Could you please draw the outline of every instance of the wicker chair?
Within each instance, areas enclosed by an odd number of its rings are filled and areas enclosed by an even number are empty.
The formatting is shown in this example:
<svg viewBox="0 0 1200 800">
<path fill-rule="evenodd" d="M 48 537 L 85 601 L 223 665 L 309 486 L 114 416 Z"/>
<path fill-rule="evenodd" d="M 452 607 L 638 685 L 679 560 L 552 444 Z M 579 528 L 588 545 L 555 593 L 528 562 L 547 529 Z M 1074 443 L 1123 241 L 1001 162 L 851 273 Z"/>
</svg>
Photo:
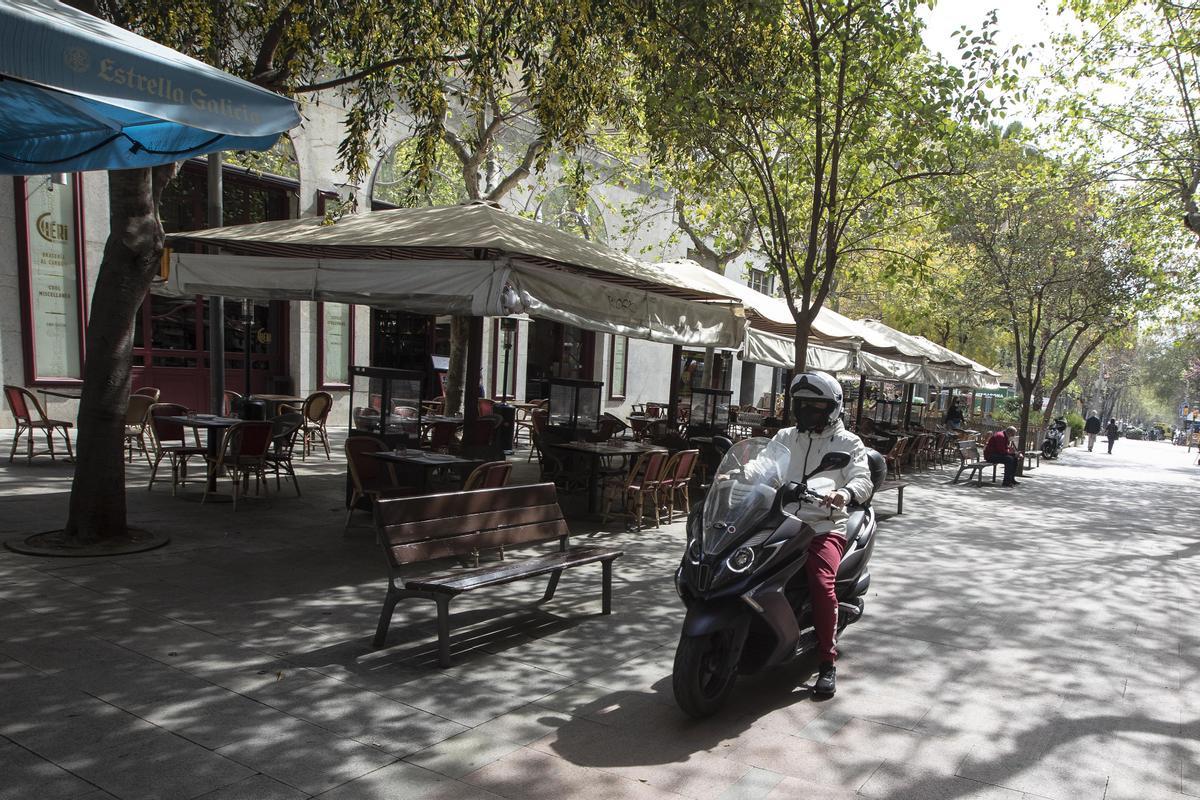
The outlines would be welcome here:
<svg viewBox="0 0 1200 800">
<path fill-rule="evenodd" d="M 142 387 L 135 390 L 130 394 L 135 395 L 144 395 L 152 398 L 155 403 L 159 402 L 161 395 L 160 389 L 153 387 Z"/>
<path fill-rule="evenodd" d="M 890 451 L 884 456 L 889 473 L 898 479 L 902 477 L 903 471 L 903 461 L 909 439 L 907 436 L 897 438 Z"/>
<path fill-rule="evenodd" d="M 296 442 L 304 420 L 303 415 L 297 412 L 281 413 L 272 419 L 272 446 L 266 457 L 266 466 L 274 471 L 278 490 L 281 486 L 281 471 L 292 480 L 298 497 L 302 495 L 292 459 Z"/>
<path fill-rule="evenodd" d="M 648 451 L 640 454 L 624 478 L 611 481 L 604 488 L 604 506 L 602 510 L 602 521 L 607 522 L 613 515 L 609 513 L 614 500 L 623 500 L 626 508 L 625 516 L 629 517 L 634 527 L 641 531 L 645 515 L 645 500 L 649 498 L 656 529 L 660 524 L 659 494 L 664 470 L 668 456 L 664 451 Z"/>
<path fill-rule="evenodd" d="M 366 498 L 372 501 L 382 495 L 390 496 L 413 495 L 419 492 L 414 488 L 401 486 L 397 483 L 395 472 L 391 465 L 369 455 L 370 453 L 386 451 L 389 446 L 380 440 L 365 436 L 353 436 L 346 439 L 344 446 L 352 488 L 351 494 L 344 523 L 344 530 L 348 529 L 354 509 L 362 498 Z"/>
<path fill-rule="evenodd" d="M 690 508 L 690 486 L 699 458 L 699 449 L 679 451 L 669 460 L 663 470 L 660 485 L 660 492 L 667 508 L 668 524 L 673 523 L 673 515 L 676 508 L 675 502 L 677 498 L 682 500 L 681 508 L 686 516 Z"/>
<path fill-rule="evenodd" d="M 301 412 L 304 417 L 304 422 L 301 429 L 302 445 L 302 458 L 306 459 L 315 442 L 320 442 L 324 448 L 327 460 L 331 460 L 327 428 L 327 420 L 332 409 L 333 401 L 332 395 L 323 391 L 311 393 L 305 400 Z"/>
<path fill-rule="evenodd" d="M 50 455 L 52 461 L 57 460 L 53 437 L 57 433 L 64 438 L 68 459 L 74 459 L 69 430 L 74 426 L 71 422 L 47 418 L 45 411 L 35 396 L 23 387 L 4 385 L 4 393 L 16 425 L 9 461 L 12 462 L 22 435 L 26 435 L 26 457 L 29 464 L 36 455 Z M 44 451 L 34 451 L 34 430 L 41 430 L 45 434 L 48 449 Z"/>
<path fill-rule="evenodd" d="M 140 394 L 134 393 L 129 399 L 124 419 L 124 443 L 128 462 L 132 462 L 135 449 L 144 455 L 148 464 L 152 463 L 151 457 L 146 438 L 149 410 L 156 402 L 156 398 L 147 394 Z"/>
<path fill-rule="evenodd" d="M 148 427 L 150 434 L 150 443 L 153 456 L 148 490 L 152 490 L 159 467 L 164 458 L 168 460 L 172 474 L 172 495 L 176 494 L 177 486 L 186 482 L 187 462 L 192 457 L 204 457 L 207 451 L 200 443 L 196 429 L 192 428 L 192 444 L 188 444 L 185 426 L 181 422 L 169 421 L 164 417 L 188 415 L 188 409 L 182 405 L 170 403 L 157 403 L 148 408 Z"/>
<path fill-rule="evenodd" d="M 219 452 L 215 458 L 207 455 L 208 473 L 202 504 L 207 498 L 210 484 L 222 474 L 228 474 L 232 478 L 233 506 L 235 512 L 239 495 L 248 491 L 249 477 L 253 474 L 255 478 L 255 494 L 266 484 L 266 459 L 271 447 L 273 428 L 270 421 L 243 421 L 231 425 L 223 435 Z"/>
</svg>

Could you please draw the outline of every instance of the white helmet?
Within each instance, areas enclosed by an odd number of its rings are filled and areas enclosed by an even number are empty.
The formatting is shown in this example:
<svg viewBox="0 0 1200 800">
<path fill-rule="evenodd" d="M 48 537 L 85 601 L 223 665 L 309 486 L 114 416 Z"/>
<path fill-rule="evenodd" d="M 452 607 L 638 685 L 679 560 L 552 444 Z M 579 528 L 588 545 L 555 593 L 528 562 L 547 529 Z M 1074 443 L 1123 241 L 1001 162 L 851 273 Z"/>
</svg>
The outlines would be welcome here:
<svg viewBox="0 0 1200 800">
<path fill-rule="evenodd" d="M 840 384 L 827 373 L 813 371 L 798 374 L 792 380 L 789 389 L 793 414 L 798 429 L 809 432 L 819 432 L 839 419 L 843 410 L 843 393 Z"/>
</svg>

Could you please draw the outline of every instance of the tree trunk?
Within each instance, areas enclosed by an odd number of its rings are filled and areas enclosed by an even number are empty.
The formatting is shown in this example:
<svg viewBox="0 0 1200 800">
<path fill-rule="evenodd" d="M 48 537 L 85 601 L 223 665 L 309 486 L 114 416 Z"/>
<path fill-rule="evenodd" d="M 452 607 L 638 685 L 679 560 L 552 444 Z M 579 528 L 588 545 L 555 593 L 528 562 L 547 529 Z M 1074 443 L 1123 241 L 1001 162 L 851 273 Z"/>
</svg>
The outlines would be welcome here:
<svg viewBox="0 0 1200 800">
<path fill-rule="evenodd" d="M 451 320 L 450 355 L 447 375 L 445 413 L 451 415 L 459 413 L 463 407 L 465 380 L 465 366 L 469 337 L 470 318 L 455 316 Z"/>
<path fill-rule="evenodd" d="M 1019 379 L 1022 401 L 1021 411 L 1019 420 L 1018 431 L 1019 440 L 1021 443 L 1021 449 L 1035 449 L 1028 447 L 1027 440 L 1028 429 L 1031 410 L 1031 403 L 1034 387 L 1032 382 Z"/>
<path fill-rule="evenodd" d="M 86 333 L 86 358 L 78 421 L 76 460 L 66 531 L 68 542 L 86 544 L 122 537 L 126 532 L 126 504 L 124 474 L 124 418 L 130 390 L 133 324 L 158 268 L 164 237 L 157 210 L 162 189 L 174 177 L 176 166 L 109 172 L 110 229 L 92 298 L 91 311 Z"/>
<path fill-rule="evenodd" d="M 793 372 L 796 374 L 806 371 L 807 367 L 807 346 L 809 341 L 811 329 L 809 325 L 797 324 L 794 340 L 795 354 L 795 366 Z"/>
</svg>

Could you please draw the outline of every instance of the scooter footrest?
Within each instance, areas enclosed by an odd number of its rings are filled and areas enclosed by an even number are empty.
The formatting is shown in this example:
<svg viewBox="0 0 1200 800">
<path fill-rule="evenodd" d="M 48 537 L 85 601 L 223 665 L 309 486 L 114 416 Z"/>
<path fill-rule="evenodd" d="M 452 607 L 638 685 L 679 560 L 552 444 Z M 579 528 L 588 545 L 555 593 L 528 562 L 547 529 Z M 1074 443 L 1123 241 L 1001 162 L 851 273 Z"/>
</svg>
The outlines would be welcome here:
<svg viewBox="0 0 1200 800">
<path fill-rule="evenodd" d="M 861 617 L 863 613 L 865 605 L 860 597 L 856 602 L 852 603 L 841 602 L 838 606 L 839 626 L 848 625 L 858 621 Z"/>
</svg>

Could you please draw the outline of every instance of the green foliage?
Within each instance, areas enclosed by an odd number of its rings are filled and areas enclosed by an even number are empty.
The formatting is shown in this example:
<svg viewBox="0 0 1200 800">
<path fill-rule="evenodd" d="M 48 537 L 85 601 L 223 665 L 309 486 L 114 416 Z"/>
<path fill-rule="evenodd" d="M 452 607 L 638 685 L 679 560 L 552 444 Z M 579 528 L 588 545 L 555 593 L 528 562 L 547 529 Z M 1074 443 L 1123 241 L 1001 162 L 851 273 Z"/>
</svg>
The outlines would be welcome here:
<svg viewBox="0 0 1200 800">
<path fill-rule="evenodd" d="M 1064 418 L 1068 424 L 1070 429 L 1070 439 L 1080 439 L 1083 435 L 1085 420 L 1078 412 L 1073 411 L 1069 411 Z"/>
</svg>

